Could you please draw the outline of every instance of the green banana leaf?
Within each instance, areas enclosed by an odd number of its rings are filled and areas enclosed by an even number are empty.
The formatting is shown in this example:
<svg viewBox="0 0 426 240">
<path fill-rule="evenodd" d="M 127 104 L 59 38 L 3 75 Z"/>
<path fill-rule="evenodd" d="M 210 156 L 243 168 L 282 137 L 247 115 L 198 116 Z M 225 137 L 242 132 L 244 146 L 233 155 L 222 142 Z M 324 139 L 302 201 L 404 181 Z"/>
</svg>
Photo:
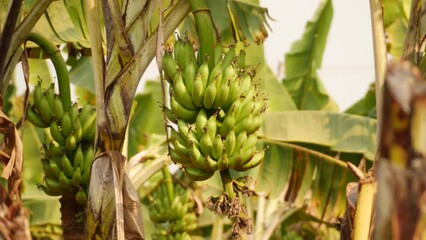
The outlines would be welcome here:
<svg viewBox="0 0 426 240">
<path fill-rule="evenodd" d="M 72 83 L 94 94 L 95 93 L 94 84 L 94 76 L 93 69 L 92 58 L 87 56 L 81 56 L 72 66 L 72 67 L 69 71 L 70 79 L 71 83 Z"/>
<path fill-rule="evenodd" d="M 374 83 L 370 84 L 368 91 L 364 96 L 364 97 L 355 103 L 346 110 L 345 113 L 352 114 L 369 117 L 376 118 L 376 102 L 375 85 Z"/>
<path fill-rule="evenodd" d="M 361 154 L 369 160 L 373 160 L 375 155 L 376 137 L 376 129 L 377 121 L 371 118 L 354 115 L 321 111 L 290 111 L 288 112 L 266 113 L 263 128 L 263 138 L 279 141 L 298 143 L 307 143 L 321 145 L 327 147 L 331 150 L 336 152 L 351 153 L 357 153 Z"/>
<path fill-rule="evenodd" d="M 205 0 L 208 6 L 217 32 L 220 36 L 221 42 L 226 45 L 234 44 L 238 41 L 243 41 L 249 43 L 255 43 L 260 44 L 268 37 L 267 29 L 269 26 L 267 21 L 269 17 L 267 9 L 259 6 L 258 1 L 224 0 Z M 194 25 L 194 22 L 191 15 L 189 15 L 180 28 L 180 33 L 188 33 L 191 39 L 191 40 L 198 41 L 198 39 Z"/>
<path fill-rule="evenodd" d="M 410 11 L 410 5 L 411 1 L 405 0 L 383 0 L 383 18 L 385 30 L 386 31 L 389 43 L 389 53 L 394 57 L 399 59 L 402 55 L 403 49 L 404 47 L 405 35 L 407 31 L 408 22 Z"/>
<path fill-rule="evenodd" d="M 153 145 L 165 140 L 165 133 L 163 113 L 160 105 L 162 101 L 162 96 L 160 82 L 158 81 L 147 81 L 145 85 L 143 93 L 136 96 L 135 99 L 134 110 L 129 123 L 129 133 L 128 156 L 132 156 L 139 152 L 148 148 Z"/>
<path fill-rule="evenodd" d="M 285 77 L 283 83 L 291 95 L 299 110 L 319 110 L 338 111 L 337 105 L 328 95 L 322 83 L 319 78 L 317 71 L 321 66 L 323 53 L 324 52 L 330 26 L 333 14 L 333 8 L 331 0 L 322 0 L 312 20 L 307 23 L 304 34 L 301 39 L 293 43 L 291 50 L 285 55 Z"/>
<path fill-rule="evenodd" d="M 346 184 L 356 180 L 346 168 L 345 163 L 327 156 L 314 153 L 313 151 L 274 141 L 264 141 L 269 147 L 266 153 L 265 158 L 258 170 L 256 189 L 259 192 L 266 194 L 271 198 L 277 198 L 284 195 L 284 202 L 293 203 L 297 208 L 306 204 L 308 207 L 307 211 L 312 215 L 320 219 L 331 222 L 336 221 L 337 217 L 342 217 L 345 209 L 345 200 Z"/>
</svg>

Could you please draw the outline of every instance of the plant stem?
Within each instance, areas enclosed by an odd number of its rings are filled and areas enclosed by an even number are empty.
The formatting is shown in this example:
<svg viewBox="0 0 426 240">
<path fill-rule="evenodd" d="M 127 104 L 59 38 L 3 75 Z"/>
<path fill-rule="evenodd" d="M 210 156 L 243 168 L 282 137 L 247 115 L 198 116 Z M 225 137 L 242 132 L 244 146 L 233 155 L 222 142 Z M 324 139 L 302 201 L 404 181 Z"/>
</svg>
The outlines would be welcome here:
<svg viewBox="0 0 426 240">
<path fill-rule="evenodd" d="M 170 203 L 173 202 L 174 196 L 174 188 L 172 178 L 168 168 L 168 166 L 166 166 L 162 168 L 162 172 L 164 180 L 164 181 L 166 185 L 167 192 Z"/>
<path fill-rule="evenodd" d="M 28 35 L 27 40 L 31 41 L 37 44 L 48 56 L 52 62 L 54 66 L 57 75 L 59 91 L 59 95 L 65 111 L 69 109 L 71 105 L 70 82 L 69 74 L 67 68 L 65 61 L 62 56 L 59 49 L 51 42 L 48 39 L 37 33 L 32 32 Z"/>
<path fill-rule="evenodd" d="M 233 189 L 232 182 L 233 180 L 231 176 L 230 177 L 229 169 L 223 171 L 221 171 L 220 174 L 223 185 L 223 188 L 228 195 L 230 199 L 232 199 L 236 197 L 236 194 Z"/>
</svg>

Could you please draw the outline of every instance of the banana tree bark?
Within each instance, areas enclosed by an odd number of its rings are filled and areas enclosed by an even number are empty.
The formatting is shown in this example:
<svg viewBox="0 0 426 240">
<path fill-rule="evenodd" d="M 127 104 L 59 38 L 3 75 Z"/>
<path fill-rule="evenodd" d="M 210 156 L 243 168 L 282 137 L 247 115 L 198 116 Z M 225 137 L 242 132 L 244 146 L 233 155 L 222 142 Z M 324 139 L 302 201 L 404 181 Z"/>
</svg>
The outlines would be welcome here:
<svg viewBox="0 0 426 240">
<path fill-rule="evenodd" d="M 381 138 L 380 155 L 377 165 L 377 176 L 378 186 L 375 210 L 374 230 L 372 239 L 424 239 L 426 235 L 426 224 L 424 220 L 426 208 L 426 179 L 424 175 L 426 168 L 426 85 L 421 78 L 420 71 L 407 62 L 399 62 L 390 65 L 388 69 L 385 83 L 383 112 Z"/>
<path fill-rule="evenodd" d="M 102 0 L 107 37 L 107 55 L 105 63 L 101 46 L 102 42 L 100 37 L 97 0 L 87 0 L 92 53 L 95 70 L 95 82 L 97 106 L 97 129 L 96 152 L 98 156 L 92 166 L 91 178 L 89 194 L 87 224 L 87 239 L 111 239 L 115 236 L 119 239 L 144 239 L 141 210 L 137 193 L 123 170 L 125 161 L 121 152 L 135 92 L 142 76 L 155 54 L 157 41 L 157 30 L 149 36 L 137 50 L 130 40 L 131 36 L 128 33 L 124 23 L 121 18 L 121 8 L 115 0 Z M 170 36 L 189 12 L 189 6 L 186 0 L 179 0 L 163 21 L 164 25 L 164 37 Z"/>
</svg>

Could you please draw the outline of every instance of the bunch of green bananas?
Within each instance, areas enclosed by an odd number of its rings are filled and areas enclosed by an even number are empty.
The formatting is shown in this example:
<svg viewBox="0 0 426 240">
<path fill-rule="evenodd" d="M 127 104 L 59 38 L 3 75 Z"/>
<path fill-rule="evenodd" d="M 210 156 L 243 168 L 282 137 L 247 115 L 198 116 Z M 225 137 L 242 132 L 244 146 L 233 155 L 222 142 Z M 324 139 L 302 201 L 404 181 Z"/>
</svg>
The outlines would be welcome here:
<svg viewBox="0 0 426 240">
<path fill-rule="evenodd" d="M 171 130 L 172 144 L 170 151 L 171 158 L 174 162 L 182 164 L 187 174 L 196 180 L 204 180 L 211 177 L 216 170 L 223 171 L 230 169 L 245 171 L 259 165 L 264 157 L 264 150 L 256 150 L 257 136 L 256 132 L 263 123 L 263 114 L 266 108 L 265 98 L 253 82 L 252 73 L 248 73 L 245 69 L 245 54 L 243 50 L 237 56 L 234 47 L 229 47 L 225 54 L 220 54 L 223 50 L 219 43 L 215 51 L 216 59 L 210 59 L 217 63 L 210 72 L 207 59 L 198 67 L 194 50 L 191 43 L 186 39 L 176 41 L 173 52 L 167 51 L 163 57 L 162 64 L 165 77 L 170 84 L 170 109 L 164 108 L 170 121 L 175 122 L 178 127 Z"/>
<path fill-rule="evenodd" d="M 170 202 L 165 184 L 161 184 L 150 198 L 151 206 L 149 214 L 150 218 L 156 226 L 156 230 L 152 236 L 153 239 L 186 240 L 191 238 L 188 232 L 195 230 L 197 226 L 197 218 L 194 212 L 194 204 L 189 192 L 179 187 L 174 187 L 174 194 L 175 198 Z"/>
<path fill-rule="evenodd" d="M 58 95 L 55 94 L 53 84 L 43 92 L 40 83 L 34 87 L 33 95 L 33 105 L 30 106 L 27 112 L 27 120 L 37 127 L 48 129 L 46 140 L 43 147 L 44 150 L 42 164 L 45 175 L 44 185 L 39 186 L 49 195 L 58 196 L 69 192 L 75 193 L 77 202 L 81 204 L 86 204 L 87 196 L 86 191 L 90 177 L 90 168 L 94 157 L 93 146 L 96 128 L 96 116 L 94 107 L 90 105 L 86 105 L 79 109 L 77 104 L 74 104 L 66 111 Z"/>
</svg>

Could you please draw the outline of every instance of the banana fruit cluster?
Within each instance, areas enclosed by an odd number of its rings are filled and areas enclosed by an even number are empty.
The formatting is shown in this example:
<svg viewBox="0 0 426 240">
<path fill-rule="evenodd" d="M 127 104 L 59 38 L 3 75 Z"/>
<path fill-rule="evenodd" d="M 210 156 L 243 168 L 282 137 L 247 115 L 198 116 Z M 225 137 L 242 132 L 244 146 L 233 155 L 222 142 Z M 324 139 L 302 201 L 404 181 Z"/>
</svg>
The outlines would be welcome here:
<svg viewBox="0 0 426 240">
<path fill-rule="evenodd" d="M 93 145 L 95 139 L 96 123 L 96 116 L 94 107 L 86 104 L 83 108 L 79 108 L 77 104 L 74 104 L 66 111 L 61 101 L 59 96 L 55 94 L 53 84 L 43 92 L 40 83 L 34 87 L 33 96 L 33 103 L 27 111 L 27 120 L 37 127 L 48 129 L 46 139 L 43 148 L 43 154 L 42 165 L 45 175 L 44 184 L 40 186 L 48 195 L 57 196 L 67 193 L 75 193 L 76 201 L 81 204 L 86 204 L 87 197 L 86 190 L 88 186 L 90 178 L 90 168 L 94 158 Z"/>
<path fill-rule="evenodd" d="M 182 164 L 187 174 L 196 180 L 204 180 L 210 178 L 216 170 L 223 171 L 229 169 L 240 171 L 245 171 L 259 165 L 264 157 L 264 150 L 256 150 L 257 136 L 256 132 L 263 123 L 263 114 L 266 108 L 265 97 L 253 82 L 253 73 L 248 73 L 245 69 L 245 54 L 243 50 L 237 56 L 234 48 L 230 47 L 226 52 L 219 57 L 208 59 L 198 66 L 193 47 L 188 40 L 177 40 L 173 52 L 167 51 L 163 57 L 162 65 L 165 77 L 170 84 L 170 108 L 164 109 L 170 121 L 175 122 L 178 128 L 172 128 L 171 135 L 172 140 L 170 154 L 173 161 Z M 209 61 L 215 61 L 214 67 L 209 71 Z M 221 53 L 222 49 L 220 46 L 216 53 Z"/>
<path fill-rule="evenodd" d="M 165 184 L 161 184 L 157 190 L 150 199 L 151 205 L 149 214 L 150 218 L 156 226 L 156 231 L 152 234 L 153 239 L 163 239 L 168 240 L 172 239 L 177 240 L 188 240 L 192 238 L 188 232 L 194 231 L 197 226 L 197 217 L 194 211 L 194 204 L 189 192 L 179 187 L 174 187 L 174 194 L 175 198 L 170 203 Z"/>
</svg>

